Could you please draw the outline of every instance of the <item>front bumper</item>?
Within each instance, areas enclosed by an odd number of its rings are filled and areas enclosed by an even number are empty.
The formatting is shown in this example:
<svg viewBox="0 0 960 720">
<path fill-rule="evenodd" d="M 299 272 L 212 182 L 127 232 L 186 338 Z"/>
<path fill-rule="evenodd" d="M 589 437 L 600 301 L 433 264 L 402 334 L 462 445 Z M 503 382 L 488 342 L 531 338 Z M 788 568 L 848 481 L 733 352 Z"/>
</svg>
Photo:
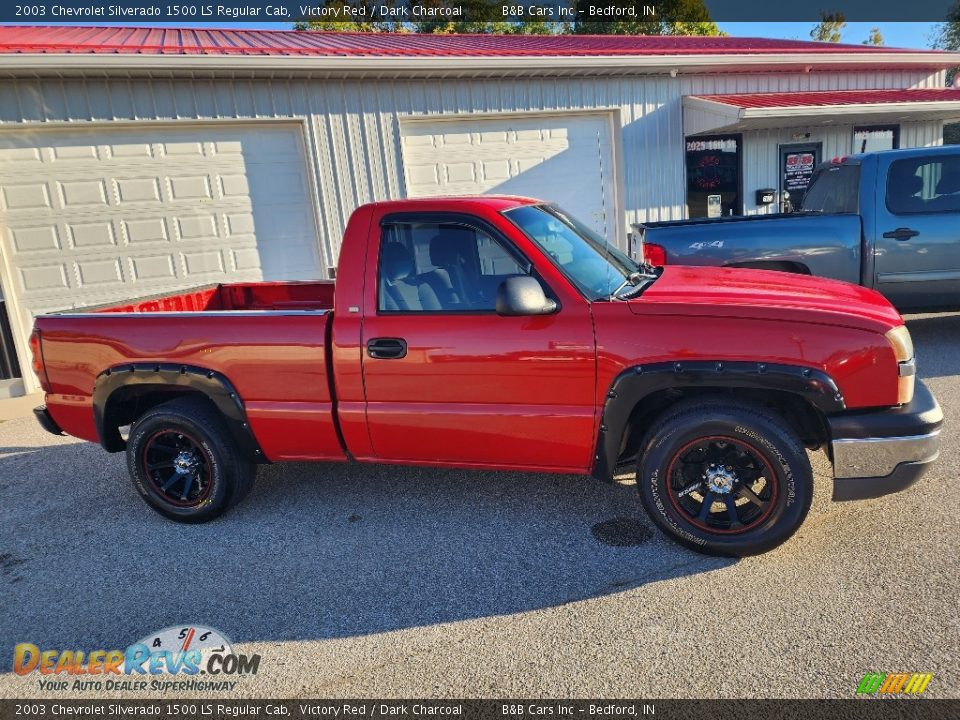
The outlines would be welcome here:
<svg viewBox="0 0 960 720">
<path fill-rule="evenodd" d="M 831 435 L 831 451 L 834 468 L 833 500 L 850 500 L 876 497 L 902 490 L 915 483 L 938 457 L 943 414 L 936 400 L 923 383 L 918 382 L 911 403 L 899 407 L 882 410 L 843 413 L 828 418 Z"/>
<path fill-rule="evenodd" d="M 46 406 L 41 406 L 34 408 L 33 412 L 39 424 L 47 431 L 52 434 L 61 436 L 65 434 L 49 413 Z"/>
</svg>

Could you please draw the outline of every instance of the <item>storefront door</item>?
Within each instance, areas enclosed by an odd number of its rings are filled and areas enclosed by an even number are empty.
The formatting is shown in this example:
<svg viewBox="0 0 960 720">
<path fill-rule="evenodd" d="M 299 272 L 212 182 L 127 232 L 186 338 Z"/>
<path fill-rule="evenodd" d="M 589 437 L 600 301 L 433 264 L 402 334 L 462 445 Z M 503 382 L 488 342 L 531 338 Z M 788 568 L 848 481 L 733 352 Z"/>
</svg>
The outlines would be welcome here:
<svg viewBox="0 0 960 720">
<path fill-rule="evenodd" d="M 787 212 L 799 208 L 811 179 L 814 170 L 821 161 L 822 149 L 822 143 L 782 144 L 779 148 L 781 205 L 781 210 Z"/>
</svg>

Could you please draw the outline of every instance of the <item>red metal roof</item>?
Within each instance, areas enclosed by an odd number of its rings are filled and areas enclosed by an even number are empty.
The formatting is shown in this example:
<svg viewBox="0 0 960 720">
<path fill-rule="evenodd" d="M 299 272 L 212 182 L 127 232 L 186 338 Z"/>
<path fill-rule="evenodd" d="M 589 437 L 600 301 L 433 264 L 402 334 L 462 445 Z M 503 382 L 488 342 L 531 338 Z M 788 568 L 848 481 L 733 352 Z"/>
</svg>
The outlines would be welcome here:
<svg viewBox="0 0 960 720">
<path fill-rule="evenodd" d="M 94 53 L 98 54 L 304 56 L 411 57 L 514 57 L 518 56 L 537 57 L 579 56 L 590 57 L 699 55 L 808 53 L 818 55 L 895 53 L 920 51 L 868 46 L 742 37 L 553 35 L 549 36 L 310 32 L 266 30 L 140 27 L 39 26 L 0 26 L 0 54 Z"/>
<path fill-rule="evenodd" d="M 743 109 L 763 109 L 850 105 L 864 105 L 894 103 L 949 102 L 960 102 L 960 89 L 945 88 L 921 89 L 865 90 L 744 94 L 716 95 L 698 95 L 693 97 Z"/>
</svg>

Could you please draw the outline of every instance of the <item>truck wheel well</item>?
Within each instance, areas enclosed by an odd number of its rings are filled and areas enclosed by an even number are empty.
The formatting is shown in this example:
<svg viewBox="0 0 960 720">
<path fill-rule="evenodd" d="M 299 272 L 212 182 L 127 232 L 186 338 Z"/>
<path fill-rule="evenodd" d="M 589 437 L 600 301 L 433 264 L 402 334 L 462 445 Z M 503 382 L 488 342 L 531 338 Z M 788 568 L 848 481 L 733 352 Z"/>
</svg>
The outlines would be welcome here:
<svg viewBox="0 0 960 720">
<path fill-rule="evenodd" d="M 125 450 L 126 444 L 119 432 L 119 428 L 134 421 L 145 412 L 163 402 L 184 397 L 198 397 L 213 407 L 224 420 L 242 453 L 253 462 L 267 462 L 252 431 L 239 393 L 223 374 L 206 368 L 180 364 L 135 363 L 115 366 L 99 374 L 95 382 L 93 396 L 94 418 L 103 447 L 112 453 Z"/>
<path fill-rule="evenodd" d="M 671 406 L 681 401 L 699 397 L 724 398 L 746 400 L 766 407 L 777 413 L 797 435 L 806 447 L 814 450 L 829 440 L 826 419 L 823 413 L 803 398 L 789 392 L 763 389 L 708 387 L 678 389 L 670 388 L 655 392 L 641 399 L 634 407 L 623 433 L 617 465 L 635 464 L 638 458 L 640 442 L 655 419 Z"/>
<path fill-rule="evenodd" d="M 810 275 L 811 273 L 808 267 L 802 263 L 790 261 L 752 261 L 754 262 L 732 263 L 725 265 L 725 267 L 744 269 L 754 269 L 769 270 L 787 272 L 795 274 Z"/>
<path fill-rule="evenodd" d="M 193 389 L 164 385 L 133 385 L 120 387 L 109 396 L 105 407 L 102 428 L 104 445 L 110 452 L 124 451 L 126 444 L 118 432 L 121 427 L 132 424 L 150 410 L 164 403 L 177 399 L 188 397 L 202 402 L 219 414 L 219 409 L 204 393 Z M 106 447 L 109 440 L 110 446 Z"/>
</svg>

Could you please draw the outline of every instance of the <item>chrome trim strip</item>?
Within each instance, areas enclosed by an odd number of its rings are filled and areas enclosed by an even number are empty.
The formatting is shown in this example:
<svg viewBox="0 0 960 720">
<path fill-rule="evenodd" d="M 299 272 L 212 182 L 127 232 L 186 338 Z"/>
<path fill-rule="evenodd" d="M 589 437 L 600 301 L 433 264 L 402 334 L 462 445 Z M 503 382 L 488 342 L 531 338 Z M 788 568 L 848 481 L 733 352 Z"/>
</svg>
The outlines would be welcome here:
<svg viewBox="0 0 960 720">
<path fill-rule="evenodd" d="M 926 435 L 901 437 L 850 439 L 838 439 L 832 441 L 834 472 L 834 478 L 857 478 L 884 477 L 892 473 L 899 464 L 908 462 L 917 463 L 931 462 L 938 457 L 940 444 L 940 428 Z"/>
<path fill-rule="evenodd" d="M 944 282 L 960 280 L 960 271 L 952 270 L 945 270 L 943 271 L 927 271 L 884 273 L 878 273 L 878 283 L 932 282 L 937 281 Z"/>
<path fill-rule="evenodd" d="M 322 316 L 328 314 L 333 310 L 324 309 L 322 310 L 240 310 L 236 311 L 228 310 L 200 311 L 155 311 L 133 312 L 74 312 L 48 313 L 36 316 L 38 318 L 96 318 L 100 319 L 122 317 L 126 318 L 169 317 L 251 317 L 274 316 Z"/>
<path fill-rule="evenodd" d="M 912 358 L 909 360 L 900 362 L 898 365 L 900 377 L 906 377 L 915 376 L 917 371 L 916 364 L 916 358 Z"/>
</svg>

